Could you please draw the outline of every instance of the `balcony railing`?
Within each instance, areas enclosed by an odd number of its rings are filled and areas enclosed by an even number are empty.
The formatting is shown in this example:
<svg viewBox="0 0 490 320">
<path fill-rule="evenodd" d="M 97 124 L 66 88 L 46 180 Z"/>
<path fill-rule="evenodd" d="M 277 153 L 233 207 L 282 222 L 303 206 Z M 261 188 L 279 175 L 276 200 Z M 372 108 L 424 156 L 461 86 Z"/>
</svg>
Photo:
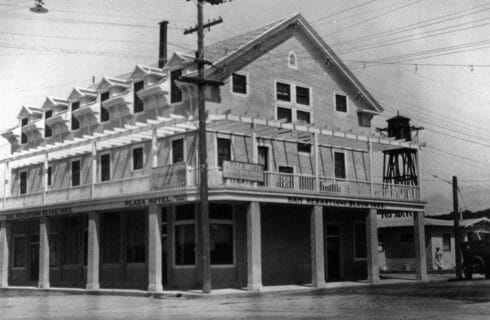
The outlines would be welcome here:
<svg viewBox="0 0 490 320">
<path fill-rule="evenodd" d="M 291 193 L 298 192 L 311 194 L 403 201 L 420 201 L 420 189 L 416 186 L 411 186 L 342 179 L 302 174 L 294 174 L 275 172 L 265 172 L 263 181 L 250 181 L 245 179 L 229 178 L 223 177 L 223 172 L 218 168 L 209 168 L 208 173 L 208 182 L 210 187 L 229 187 L 253 190 L 268 190 L 280 193 Z M 106 198 L 120 196 L 141 194 L 156 191 L 198 186 L 200 182 L 198 170 L 183 163 L 152 168 L 151 175 L 134 177 L 97 183 L 93 185 L 88 185 L 52 190 L 48 190 L 44 196 L 43 192 L 18 196 L 7 197 L 0 204 L 3 209 L 8 209 L 37 206 L 37 205 Z"/>
</svg>

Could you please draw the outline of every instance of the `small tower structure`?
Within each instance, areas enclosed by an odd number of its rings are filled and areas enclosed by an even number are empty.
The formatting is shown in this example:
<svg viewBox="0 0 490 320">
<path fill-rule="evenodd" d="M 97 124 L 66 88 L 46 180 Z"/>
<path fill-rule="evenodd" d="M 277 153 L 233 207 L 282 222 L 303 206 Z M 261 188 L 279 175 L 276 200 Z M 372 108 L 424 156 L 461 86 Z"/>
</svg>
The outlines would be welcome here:
<svg viewBox="0 0 490 320">
<path fill-rule="evenodd" d="M 384 155 L 383 168 L 383 183 L 398 184 L 417 186 L 419 183 L 417 165 L 417 150 L 409 148 L 397 148 L 383 151 Z M 397 113 L 397 115 L 387 120 L 388 128 L 377 128 L 377 131 L 383 133 L 385 132 L 388 138 L 394 138 L 398 140 L 412 141 L 412 132 L 422 130 L 422 127 L 414 127 L 410 125 L 410 118 L 402 116 Z"/>
</svg>

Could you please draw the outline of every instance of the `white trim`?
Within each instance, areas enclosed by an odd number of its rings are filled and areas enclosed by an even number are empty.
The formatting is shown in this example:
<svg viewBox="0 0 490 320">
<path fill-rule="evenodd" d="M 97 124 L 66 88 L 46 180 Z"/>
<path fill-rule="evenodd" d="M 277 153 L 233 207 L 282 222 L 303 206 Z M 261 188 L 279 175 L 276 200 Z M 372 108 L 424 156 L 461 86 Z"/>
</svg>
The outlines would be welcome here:
<svg viewBox="0 0 490 320">
<path fill-rule="evenodd" d="M 334 168 L 333 177 L 336 179 L 347 179 L 348 175 L 348 167 L 347 162 L 346 152 L 342 150 L 340 151 L 332 150 L 333 154 L 333 170 Z M 337 177 L 335 174 L 336 161 L 335 156 L 336 153 L 340 153 L 344 155 L 344 169 L 345 177 L 341 178 L 342 177 Z"/>
<path fill-rule="evenodd" d="M 131 155 L 130 154 L 131 160 L 131 171 L 133 172 L 137 172 L 141 171 L 145 169 L 145 145 L 144 143 L 140 143 L 131 146 L 131 151 L 130 149 Z M 142 168 L 135 169 L 134 166 L 134 157 L 133 150 L 140 148 L 142 149 L 142 158 L 143 156 L 142 163 Z"/>
<path fill-rule="evenodd" d="M 362 221 L 353 221 L 352 226 L 353 234 L 352 232 L 353 237 L 352 242 L 353 240 L 353 261 L 367 261 L 367 249 L 368 251 L 367 244 L 367 232 L 365 231 L 366 241 L 365 239 L 366 245 L 366 257 L 356 257 L 356 235 L 355 228 L 356 230 L 356 225 L 363 225 L 364 229 L 365 230 L 366 230 L 366 223 Z"/>
<path fill-rule="evenodd" d="M 80 165 L 79 174 L 79 184 L 76 186 L 75 187 L 81 186 L 83 185 L 81 179 L 82 181 L 82 166 L 83 164 L 81 160 L 81 157 L 77 157 L 77 158 L 70 159 L 70 187 L 74 187 L 73 182 L 73 162 L 79 161 Z"/>
<path fill-rule="evenodd" d="M 175 136 L 170 139 L 170 158 L 169 160 L 170 164 L 174 164 L 173 159 L 174 154 L 173 151 L 173 142 L 179 140 L 183 140 L 183 161 L 181 162 L 186 162 L 186 137 L 185 135 L 183 136 Z"/>
<path fill-rule="evenodd" d="M 242 96 L 240 97 L 245 97 L 249 96 L 250 88 L 249 77 L 249 73 L 245 72 L 232 72 L 229 77 L 230 81 L 229 80 L 230 86 L 230 93 L 233 95 Z M 233 91 L 233 74 L 244 76 L 246 80 L 246 92 L 245 94 Z"/>
<path fill-rule="evenodd" d="M 298 61 L 297 56 L 294 51 L 290 51 L 287 58 L 288 66 L 288 68 L 296 70 L 298 70 Z M 290 63 L 291 61 L 291 56 L 295 56 L 294 57 L 295 64 L 294 65 Z"/>
<path fill-rule="evenodd" d="M 106 150 L 108 151 L 103 151 L 99 153 L 98 158 L 97 165 L 98 163 L 99 171 L 98 178 L 98 182 L 94 182 L 94 183 L 98 183 L 112 181 L 112 163 L 113 159 L 111 150 Z M 102 156 L 104 156 L 105 155 L 109 155 L 109 178 L 108 180 L 102 181 Z"/>
<path fill-rule="evenodd" d="M 349 113 L 350 107 L 350 100 L 348 95 L 340 91 L 338 91 L 334 90 L 333 95 L 333 105 L 334 111 L 338 114 L 346 115 Z M 336 97 L 337 95 L 346 97 L 346 111 L 339 111 L 337 110 Z"/>
</svg>

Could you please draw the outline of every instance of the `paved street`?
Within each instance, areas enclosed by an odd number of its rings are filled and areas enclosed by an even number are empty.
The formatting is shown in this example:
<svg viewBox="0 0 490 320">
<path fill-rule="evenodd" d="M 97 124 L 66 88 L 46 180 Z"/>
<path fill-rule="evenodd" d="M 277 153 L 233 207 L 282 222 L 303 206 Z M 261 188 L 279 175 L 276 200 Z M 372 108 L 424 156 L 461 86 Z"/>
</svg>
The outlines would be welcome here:
<svg viewBox="0 0 490 320">
<path fill-rule="evenodd" d="M 223 296 L 215 296 L 203 298 L 151 298 L 139 297 L 71 295 L 51 293 L 47 295 L 41 292 L 21 293 L 10 291 L 3 292 L 0 301 L 0 319 L 142 319 L 286 319 L 417 319 L 490 319 L 490 281 L 482 280 L 461 282 L 451 282 L 394 284 L 372 287 L 366 286 L 346 288 L 327 289 L 315 292 L 277 293 L 270 293 L 254 296 L 246 295 L 229 297 Z"/>
</svg>

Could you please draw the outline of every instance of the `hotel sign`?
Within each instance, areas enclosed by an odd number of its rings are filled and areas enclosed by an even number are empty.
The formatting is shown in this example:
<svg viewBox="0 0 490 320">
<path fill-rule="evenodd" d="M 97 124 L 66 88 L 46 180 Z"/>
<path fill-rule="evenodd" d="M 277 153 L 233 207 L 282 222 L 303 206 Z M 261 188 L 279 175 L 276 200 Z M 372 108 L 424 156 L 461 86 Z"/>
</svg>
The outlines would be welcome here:
<svg viewBox="0 0 490 320">
<path fill-rule="evenodd" d="M 33 211 L 20 212 L 6 215 L 6 220 L 27 219 L 54 216 L 63 215 L 72 213 L 72 211 L 70 207 L 66 208 L 49 209 Z"/>
<path fill-rule="evenodd" d="M 359 201 L 345 200 L 338 200 L 322 199 L 302 197 L 289 197 L 287 202 L 292 204 L 315 205 L 328 206 L 339 207 L 362 208 L 367 208 L 380 209 L 384 208 L 384 205 L 380 203 L 372 203 Z"/>
<path fill-rule="evenodd" d="M 152 198 L 143 198 L 130 200 L 126 200 L 124 203 L 125 208 L 126 207 L 136 207 L 147 206 L 151 204 L 162 204 L 179 201 L 185 201 L 187 197 L 180 195 L 176 196 L 168 196 Z"/>
<path fill-rule="evenodd" d="M 185 162 L 180 164 L 170 165 L 153 168 L 151 174 L 150 179 L 150 183 L 151 191 L 155 191 L 174 188 L 185 187 L 186 185 L 186 174 L 187 168 Z"/>
<path fill-rule="evenodd" d="M 246 162 L 228 161 L 224 160 L 223 163 L 223 178 L 241 180 L 251 181 L 256 182 L 264 182 L 264 166 L 262 165 L 251 163 Z"/>
</svg>

